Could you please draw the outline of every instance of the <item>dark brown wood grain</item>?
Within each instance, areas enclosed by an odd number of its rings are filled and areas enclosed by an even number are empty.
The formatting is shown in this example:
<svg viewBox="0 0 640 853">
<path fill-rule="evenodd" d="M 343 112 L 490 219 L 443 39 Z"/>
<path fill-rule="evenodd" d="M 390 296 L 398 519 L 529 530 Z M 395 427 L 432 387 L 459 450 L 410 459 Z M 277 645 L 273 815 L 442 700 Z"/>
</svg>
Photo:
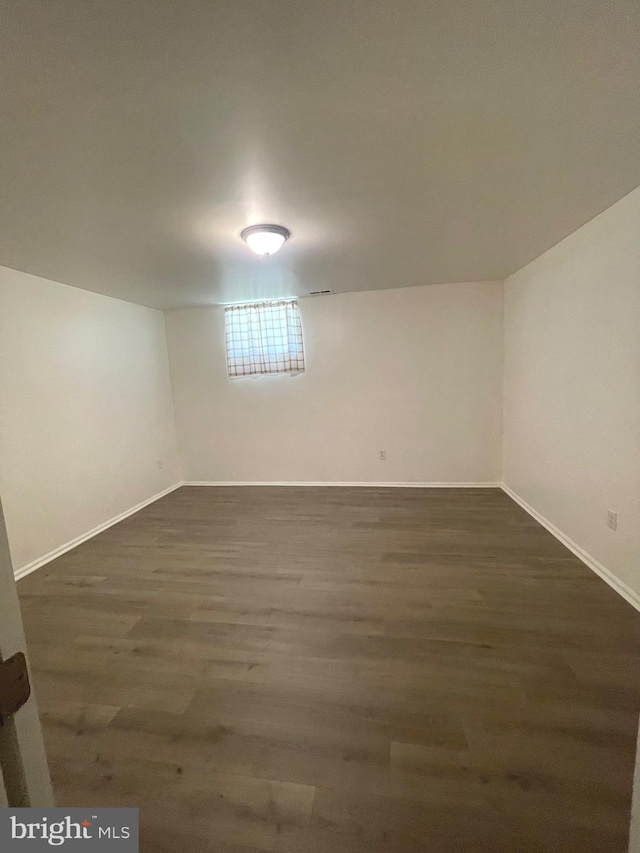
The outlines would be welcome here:
<svg viewBox="0 0 640 853">
<path fill-rule="evenodd" d="M 585 853 L 622 853 L 626 848 L 640 691 L 640 615 L 498 489 L 183 487 L 20 581 L 18 586 L 57 800 L 63 806 L 140 806 L 143 853 L 178 851 L 241 853 L 264 850 L 286 853 Z"/>
</svg>

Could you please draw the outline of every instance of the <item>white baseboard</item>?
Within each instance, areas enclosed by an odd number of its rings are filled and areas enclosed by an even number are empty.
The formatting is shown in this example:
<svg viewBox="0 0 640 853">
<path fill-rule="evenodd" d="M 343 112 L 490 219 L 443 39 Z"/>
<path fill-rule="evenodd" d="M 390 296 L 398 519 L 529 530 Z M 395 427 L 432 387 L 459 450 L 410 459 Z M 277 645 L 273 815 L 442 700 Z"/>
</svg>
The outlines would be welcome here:
<svg viewBox="0 0 640 853">
<path fill-rule="evenodd" d="M 112 518 L 106 522 L 95 527 L 86 533 L 72 540 L 14 571 L 15 580 L 19 580 L 65 553 L 128 517 L 180 487 L 183 482 L 178 482 L 170 487 Z"/>
<path fill-rule="evenodd" d="M 575 542 L 535 509 L 503 482 L 500 484 L 503 491 L 518 504 L 531 516 L 544 527 L 557 539 L 637 610 L 640 610 L 640 595 L 628 586 L 613 573 L 589 554 Z"/>
<path fill-rule="evenodd" d="M 267 486 L 290 487 L 342 487 L 397 488 L 501 488 L 501 483 L 496 482 L 377 482 L 359 481 L 355 482 L 323 481 L 305 481 L 301 482 L 283 481 L 184 481 L 182 485 L 190 486 L 224 487 L 235 486 Z"/>
</svg>

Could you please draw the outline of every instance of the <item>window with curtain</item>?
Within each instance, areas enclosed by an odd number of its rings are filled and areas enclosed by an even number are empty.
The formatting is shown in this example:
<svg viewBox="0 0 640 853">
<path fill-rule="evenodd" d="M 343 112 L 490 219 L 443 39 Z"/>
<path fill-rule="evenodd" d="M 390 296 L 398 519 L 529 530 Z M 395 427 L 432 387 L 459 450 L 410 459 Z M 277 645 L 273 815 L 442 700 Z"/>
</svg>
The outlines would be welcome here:
<svg viewBox="0 0 640 853">
<path fill-rule="evenodd" d="M 228 374 L 232 378 L 256 375 L 301 372 L 305 370 L 301 320 L 297 300 L 277 300 L 250 304 L 230 305 L 225 307 L 225 331 Z"/>
</svg>

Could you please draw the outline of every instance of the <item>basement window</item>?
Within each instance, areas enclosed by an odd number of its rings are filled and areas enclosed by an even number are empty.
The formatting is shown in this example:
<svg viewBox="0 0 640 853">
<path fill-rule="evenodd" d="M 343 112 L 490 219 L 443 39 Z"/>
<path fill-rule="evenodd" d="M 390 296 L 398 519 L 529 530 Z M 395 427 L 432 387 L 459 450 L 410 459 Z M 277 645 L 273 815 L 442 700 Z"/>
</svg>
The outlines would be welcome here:
<svg viewBox="0 0 640 853">
<path fill-rule="evenodd" d="M 225 306 L 225 332 L 228 375 L 232 378 L 260 375 L 285 373 L 296 374 L 305 370 L 301 317 L 296 299 L 288 299 Z"/>
</svg>

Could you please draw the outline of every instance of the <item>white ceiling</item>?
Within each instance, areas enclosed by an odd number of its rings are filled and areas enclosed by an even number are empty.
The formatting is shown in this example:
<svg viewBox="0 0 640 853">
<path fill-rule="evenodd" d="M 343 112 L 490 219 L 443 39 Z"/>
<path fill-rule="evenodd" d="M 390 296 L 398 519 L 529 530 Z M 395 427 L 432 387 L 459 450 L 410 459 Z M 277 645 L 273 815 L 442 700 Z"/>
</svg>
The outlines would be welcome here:
<svg viewBox="0 0 640 853">
<path fill-rule="evenodd" d="M 152 0 L 3 0 L 0 39 L 0 264 L 143 304 L 166 308 L 333 289 L 342 291 L 501 278 L 528 262 L 640 184 L 640 2 L 634 0 Z M 263 221 L 286 224 L 293 236 L 278 255 L 265 260 L 253 256 L 238 236 L 243 227 Z"/>
</svg>

